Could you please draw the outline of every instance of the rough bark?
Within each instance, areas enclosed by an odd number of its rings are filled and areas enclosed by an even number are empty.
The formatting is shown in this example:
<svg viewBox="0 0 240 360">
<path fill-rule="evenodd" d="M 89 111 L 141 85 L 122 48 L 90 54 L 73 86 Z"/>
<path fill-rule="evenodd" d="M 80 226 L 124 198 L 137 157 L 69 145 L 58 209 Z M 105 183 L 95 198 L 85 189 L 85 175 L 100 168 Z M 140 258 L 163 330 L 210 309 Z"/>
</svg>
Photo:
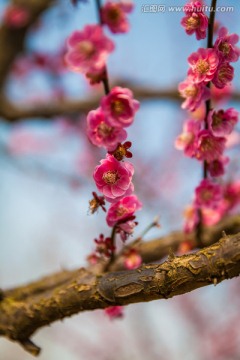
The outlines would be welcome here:
<svg viewBox="0 0 240 360">
<path fill-rule="evenodd" d="M 143 241 L 135 241 L 124 247 L 124 249 L 121 253 L 117 255 L 115 260 L 109 268 L 109 271 L 115 271 L 124 270 L 124 258 L 123 253 L 129 248 L 133 248 L 137 250 L 141 256 L 143 263 L 148 263 L 162 260 L 165 257 L 171 253 L 177 251 L 181 243 L 187 240 L 191 245 L 193 249 L 197 247 L 196 234 L 192 233 L 187 235 L 181 231 L 175 231 L 162 237 L 151 240 L 147 242 Z M 70 280 L 77 275 L 79 275 L 79 269 L 75 269 L 73 270 L 65 270 L 46 276 L 39 280 L 23 286 L 21 286 L 6 290 L 4 293 L 6 297 L 10 297 L 16 300 L 23 300 L 28 297 L 47 291 L 62 285 Z M 240 232 L 240 215 L 233 215 L 225 218 L 220 223 L 213 226 L 204 228 L 202 234 L 202 246 L 208 246 L 218 241 L 223 232 L 227 234 L 234 234 Z M 91 272 L 98 274 L 104 271 L 105 264 L 101 264 L 97 266 L 91 266 Z"/>
<path fill-rule="evenodd" d="M 189 292 L 200 287 L 221 282 L 222 280 L 232 278 L 240 274 L 240 233 L 229 236 L 224 236 L 220 241 L 193 254 L 170 258 L 162 264 L 144 265 L 137 270 L 112 272 L 101 275 L 97 275 L 88 269 L 82 269 L 75 271 L 69 280 L 67 272 L 65 273 L 66 277 L 57 287 L 48 283 L 48 287 L 32 292 L 30 296 L 26 293 L 24 298 L 13 298 L 9 292 L 3 293 L 3 299 L 0 304 L 0 334 L 10 339 L 18 342 L 34 355 L 38 354 L 40 349 L 31 342 L 30 336 L 38 329 L 55 321 L 82 311 L 106 308 L 113 305 L 127 305 L 133 303 L 164 299 Z"/>
<path fill-rule="evenodd" d="M 189 292 L 200 287 L 218 283 L 226 279 L 239 276 L 240 272 L 240 215 L 226 219 L 218 225 L 204 230 L 201 239 L 203 249 L 192 254 L 179 257 L 171 256 L 162 264 L 153 264 L 143 265 L 140 269 L 129 271 L 120 271 L 123 266 L 123 257 L 121 253 L 108 270 L 108 273 L 102 273 L 105 264 L 100 264 L 100 268 L 84 268 L 70 271 L 66 270 L 46 277 L 36 282 L 5 291 L 0 290 L 0 335 L 18 342 L 33 355 L 38 355 L 41 349 L 29 340 L 34 332 L 44 326 L 82 311 L 100 309 L 115 305 L 127 305 L 133 303 L 164 299 Z M 53 0 L 13 0 L 14 4 L 24 5 L 31 13 L 29 24 L 21 29 L 11 29 L 3 25 L 0 29 L 0 48 L 5 50 L 0 52 L 0 116 L 11 122 L 37 117 L 51 118 L 57 115 L 71 115 L 81 112 L 85 113 L 98 106 L 99 99 L 95 98 L 81 102 L 65 101 L 53 104 L 22 108 L 9 102 L 3 95 L 3 90 L 8 74 L 15 59 L 24 49 L 24 42 L 29 28 L 53 2 Z M 181 232 L 174 232 L 167 236 L 146 243 L 138 242 L 131 245 L 139 251 L 145 263 L 158 260 L 168 255 L 170 249 L 175 252 L 181 242 L 188 240 L 196 247 L 196 237 L 194 233 L 187 236 Z M 170 98 L 174 100 L 180 100 L 176 91 L 155 90 L 127 84 L 120 84 L 124 86 L 131 87 L 136 98 L 140 100 Z M 216 243 L 222 231 L 239 234 L 228 236 L 224 234 L 222 239 Z M 239 100 L 240 94 L 235 94 L 232 99 Z"/>
</svg>

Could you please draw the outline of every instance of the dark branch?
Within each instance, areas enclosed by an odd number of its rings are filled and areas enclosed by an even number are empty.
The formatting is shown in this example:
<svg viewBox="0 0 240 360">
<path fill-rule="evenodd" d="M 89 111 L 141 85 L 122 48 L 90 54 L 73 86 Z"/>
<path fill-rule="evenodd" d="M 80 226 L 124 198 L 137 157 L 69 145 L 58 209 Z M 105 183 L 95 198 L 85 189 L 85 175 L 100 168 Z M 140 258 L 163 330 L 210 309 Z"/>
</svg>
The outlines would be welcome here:
<svg viewBox="0 0 240 360">
<path fill-rule="evenodd" d="M 39 17 L 53 2 L 53 0 L 13 0 L 12 3 L 22 6 L 28 10 L 29 14 L 29 20 L 27 25 L 21 28 L 16 28 L 8 27 L 3 24 L 0 28 L 0 50 L 1 48 L 0 57 L 0 89 L 2 89 L 5 83 L 6 79 L 14 61 L 19 53 L 23 52 L 24 46 L 25 38 L 29 29 L 36 21 Z"/>
<path fill-rule="evenodd" d="M 78 101 L 67 99 L 59 101 L 55 101 L 32 106 L 31 105 L 23 107 L 9 102 L 4 97 L 0 98 L 0 116 L 10 123 L 14 123 L 23 120 L 37 118 L 41 118 L 47 120 L 57 116 L 67 116 L 83 114 L 87 114 L 91 110 L 99 106 L 100 99 L 100 95 L 91 97 L 85 100 Z M 166 99 L 180 102 L 181 100 L 177 91 L 173 89 L 166 90 L 164 89 L 151 89 L 147 87 L 139 86 L 132 84 L 122 84 L 128 87 L 134 92 L 134 97 L 141 101 L 146 101 L 151 100 L 160 101 Z M 235 93 L 231 96 L 234 101 L 240 101 L 240 93 Z"/>
</svg>

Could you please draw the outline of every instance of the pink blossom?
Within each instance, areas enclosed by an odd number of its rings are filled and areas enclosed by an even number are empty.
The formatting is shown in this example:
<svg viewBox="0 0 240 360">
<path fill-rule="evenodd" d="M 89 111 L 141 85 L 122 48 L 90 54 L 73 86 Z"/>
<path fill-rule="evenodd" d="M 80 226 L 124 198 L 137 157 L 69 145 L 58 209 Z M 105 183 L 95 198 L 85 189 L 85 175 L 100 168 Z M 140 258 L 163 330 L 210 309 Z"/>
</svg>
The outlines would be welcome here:
<svg viewBox="0 0 240 360">
<path fill-rule="evenodd" d="M 92 68 L 86 72 L 86 78 L 90 81 L 88 82 L 92 85 L 98 84 L 105 80 L 107 75 L 106 71 L 106 67 L 104 67 L 100 69 L 94 69 Z"/>
<path fill-rule="evenodd" d="M 23 128 L 16 128 L 11 134 L 8 143 L 8 151 L 15 155 L 23 155 L 31 153 L 44 153 L 44 152 L 52 150 L 53 144 L 51 141 L 43 138 L 38 137 L 34 134 L 29 131 L 28 131 Z"/>
<path fill-rule="evenodd" d="M 200 184 L 195 190 L 195 196 L 196 194 L 195 202 L 198 207 L 202 207 L 203 206 L 209 208 L 215 208 L 218 203 L 222 198 L 223 193 L 222 190 L 221 186 L 219 184 L 215 183 L 208 179 L 203 179 Z"/>
<path fill-rule="evenodd" d="M 132 235 L 136 226 L 138 223 L 132 220 L 130 220 L 118 225 L 117 232 L 119 233 L 122 240 L 122 241 L 126 241 L 130 235 Z"/>
<path fill-rule="evenodd" d="M 219 32 L 218 37 L 214 45 L 214 48 L 217 52 L 219 56 L 221 61 L 234 62 L 238 61 L 239 55 L 239 48 L 235 46 L 239 40 L 239 36 L 237 34 L 233 34 L 229 35 L 228 32 L 227 28 L 223 27 L 219 30 Z"/>
<path fill-rule="evenodd" d="M 209 173 L 212 177 L 216 177 L 224 175 L 225 171 L 224 166 L 229 163 L 229 158 L 227 157 L 221 157 L 218 159 L 216 159 L 211 162 L 208 163 L 207 166 Z"/>
<path fill-rule="evenodd" d="M 101 165 L 98 165 L 95 169 L 93 176 L 97 187 L 99 191 L 103 193 L 107 201 L 112 202 L 116 202 L 121 199 L 125 196 L 131 194 L 133 190 L 132 177 L 134 172 L 133 165 L 128 162 L 120 162 L 115 159 L 111 154 L 107 154 L 105 159 L 100 161 Z"/>
<path fill-rule="evenodd" d="M 136 249 L 131 249 L 126 253 L 124 253 L 124 264 L 125 268 L 130 270 L 137 269 L 142 263 L 142 259 L 140 255 L 139 254 Z"/>
<path fill-rule="evenodd" d="M 201 130 L 199 134 L 197 142 L 196 154 L 196 158 L 199 160 L 205 160 L 209 162 L 210 162 L 217 159 L 221 156 L 223 152 L 225 147 L 226 139 L 222 137 L 216 137 L 208 130 Z"/>
<path fill-rule="evenodd" d="M 96 244 L 96 248 L 95 252 L 98 257 L 104 256 L 108 258 L 111 257 L 115 250 L 115 247 L 113 243 L 111 238 L 107 237 L 105 238 L 103 234 L 100 234 L 98 239 L 96 239 L 94 240 Z"/>
<path fill-rule="evenodd" d="M 191 14 L 196 12 L 198 13 L 202 13 L 203 11 L 203 6 L 202 1 L 191 1 L 185 5 L 183 9 L 186 15 L 191 15 Z"/>
<path fill-rule="evenodd" d="M 189 157 L 191 157 L 195 156 L 196 148 L 196 143 L 199 131 L 200 131 L 200 123 L 199 121 L 191 120 L 187 120 L 184 124 L 183 128 L 183 132 L 177 138 L 175 142 L 175 147 L 179 150 L 184 150 L 185 155 Z"/>
<path fill-rule="evenodd" d="M 232 81 L 234 76 L 234 69 L 229 63 L 225 62 L 221 63 L 220 63 L 214 76 L 212 80 L 212 82 L 217 88 L 222 89 Z"/>
<path fill-rule="evenodd" d="M 91 253 L 87 258 L 87 262 L 88 261 L 90 265 L 95 265 L 97 264 L 99 260 L 99 256 L 95 253 Z"/>
<path fill-rule="evenodd" d="M 186 240 L 182 242 L 181 242 L 178 248 L 178 253 L 180 256 L 183 255 L 187 253 L 193 249 L 193 245 L 191 241 L 190 240 Z"/>
<path fill-rule="evenodd" d="M 181 107 L 190 111 L 194 111 L 199 107 L 202 102 L 208 100 L 210 97 L 210 91 L 206 86 L 204 83 L 200 83 L 196 84 L 191 81 L 187 78 L 186 80 L 180 83 L 178 89 L 180 93 L 181 96 L 186 99 L 183 103 Z"/>
<path fill-rule="evenodd" d="M 225 87 L 220 89 L 214 86 L 214 83 L 213 86 L 211 88 L 211 99 L 212 99 L 214 103 L 222 103 L 227 102 L 230 98 L 233 91 L 232 85 L 229 83 L 225 85 Z"/>
<path fill-rule="evenodd" d="M 101 106 L 109 122 L 113 126 L 122 127 L 126 127 L 130 126 L 133 122 L 136 111 L 139 109 L 139 102 L 133 98 L 133 95 L 130 89 L 118 87 L 114 87 L 109 94 L 103 97 L 101 101 Z"/>
<path fill-rule="evenodd" d="M 135 211 L 139 210 L 142 208 L 142 204 L 138 199 L 136 195 L 131 195 L 123 198 L 117 202 L 111 205 L 108 211 L 106 220 L 109 226 L 113 226 L 120 221 L 123 222 L 125 218 L 126 220 L 130 217 L 134 215 Z"/>
<path fill-rule="evenodd" d="M 226 210 L 231 210 L 235 207 L 240 204 L 240 182 L 238 179 L 237 181 L 233 181 L 229 183 L 226 184 L 224 188 L 224 197 Z"/>
<path fill-rule="evenodd" d="M 183 216 L 184 216 L 185 220 L 184 227 L 184 231 L 185 233 L 189 233 L 193 231 L 196 227 L 199 222 L 199 216 L 198 211 L 195 204 L 190 204 L 185 208 Z"/>
<path fill-rule="evenodd" d="M 129 25 L 128 20 L 126 14 L 130 13 L 133 9 L 133 3 L 131 2 L 120 1 L 116 3 L 112 1 L 107 1 L 101 10 L 101 16 L 103 24 L 107 25 L 112 33 L 125 33 L 129 31 Z"/>
<path fill-rule="evenodd" d="M 238 113 L 234 108 L 230 108 L 226 110 L 210 111 L 207 119 L 209 128 L 214 136 L 224 136 L 228 135 L 232 132 L 235 125 L 237 124 L 238 120 Z"/>
<path fill-rule="evenodd" d="M 121 318 L 123 317 L 123 307 L 121 306 L 110 306 L 112 307 L 107 307 L 104 311 L 105 313 L 110 319 Z"/>
<path fill-rule="evenodd" d="M 205 102 L 202 102 L 198 108 L 193 112 L 191 112 L 191 118 L 196 121 L 199 122 L 203 123 L 206 116 L 206 106 Z"/>
<path fill-rule="evenodd" d="M 184 6 L 184 11 L 186 15 L 181 21 L 181 25 L 185 28 L 185 30 L 188 35 L 193 35 L 191 34 L 195 33 L 197 40 L 203 39 L 206 38 L 206 34 L 208 26 L 208 17 L 201 11 L 202 7 L 202 4 L 198 1 L 196 2 L 192 2 Z"/>
<path fill-rule="evenodd" d="M 4 23 L 9 27 L 18 28 L 24 27 L 28 23 L 30 16 L 29 11 L 26 9 L 22 7 L 15 5 L 11 5 L 6 8 L 3 18 Z"/>
<path fill-rule="evenodd" d="M 65 57 L 65 61 L 69 68 L 73 71 L 84 73 L 91 73 L 102 72 L 105 66 L 106 61 L 109 53 L 113 51 L 114 47 L 114 43 L 105 35 L 100 25 L 86 25 L 82 31 L 76 31 L 72 33 L 68 40 L 68 51 Z"/>
<path fill-rule="evenodd" d="M 240 133 L 237 131 L 233 131 L 231 134 L 226 137 L 226 149 L 228 149 L 239 145 L 240 143 Z"/>
<path fill-rule="evenodd" d="M 123 141 L 127 139 L 127 132 L 122 128 L 118 127 L 114 127 L 109 124 L 101 108 L 96 109 L 98 110 L 93 110 L 88 113 L 87 120 L 87 134 L 90 141 L 95 145 L 99 147 L 105 147 L 108 151 L 112 151 L 116 149 L 117 145 Z"/>
<path fill-rule="evenodd" d="M 214 49 L 210 48 L 204 49 L 206 48 L 199 48 L 197 52 L 193 53 L 189 56 L 188 60 L 190 67 L 188 74 L 189 78 L 195 83 L 199 83 L 202 82 L 207 83 L 212 80 L 217 69 L 217 68 L 219 61 L 217 54 Z"/>
<path fill-rule="evenodd" d="M 216 224 L 221 220 L 225 213 L 225 209 L 223 205 L 224 205 L 222 199 L 220 199 L 215 208 L 203 207 L 201 209 L 203 221 L 203 224 L 207 226 L 211 226 Z"/>
</svg>

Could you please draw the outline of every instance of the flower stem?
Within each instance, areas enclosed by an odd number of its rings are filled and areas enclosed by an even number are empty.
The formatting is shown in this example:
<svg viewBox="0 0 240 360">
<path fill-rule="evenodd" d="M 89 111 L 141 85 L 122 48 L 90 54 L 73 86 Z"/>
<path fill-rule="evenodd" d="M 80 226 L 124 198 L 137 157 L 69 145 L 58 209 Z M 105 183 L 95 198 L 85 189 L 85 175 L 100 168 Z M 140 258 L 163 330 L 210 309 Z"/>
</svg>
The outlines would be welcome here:
<svg viewBox="0 0 240 360">
<path fill-rule="evenodd" d="M 211 5 L 211 9 L 208 26 L 207 49 L 208 48 L 213 48 L 213 43 L 214 25 L 216 8 L 217 0 L 212 0 Z M 196 229 L 196 236 L 197 242 L 199 246 L 202 244 L 201 240 L 202 228 L 203 224 L 202 223 L 202 212 L 200 208 L 198 211 L 199 220 Z M 208 115 L 211 109 L 211 98 L 206 101 L 206 112 L 205 116 L 204 125 L 205 130 L 208 130 L 208 120 L 207 122 Z M 208 175 L 207 163 L 206 159 L 203 164 L 203 179 L 207 179 Z M 207 84 L 207 86 L 210 90 L 211 84 L 210 80 Z"/>
<path fill-rule="evenodd" d="M 110 91 L 109 81 L 107 67 L 105 64 L 104 74 L 104 78 L 102 80 L 103 85 L 105 94 L 107 95 Z M 101 14 L 101 0 L 95 0 L 96 2 L 97 11 L 98 21 L 99 25 L 103 25 Z"/>
<path fill-rule="evenodd" d="M 141 240 L 152 228 L 156 227 L 160 227 L 160 225 L 158 221 L 158 217 L 157 217 L 143 230 L 142 234 L 138 237 L 138 240 Z"/>
<path fill-rule="evenodd" d="M 214 25 L 216 8 L 217 0 L 212 0 L 211 5 L 211 9 L 208 27 L 208 33 L 207 44 L 207 48 L 212 48 L 213 46 L 213 41 Z M 205 124 L 205 128 L 207 131 L 208 127 L 208 123 L 207 120 L 211 107 L 211 99 L 210 99 L 206 101 L 206 107 Z M 206 179 L 207 177 L 207 163 L 208 162 L 204 161 L 203 168 L 203 178 Z M 210 90 L 211 83 L 212 82 L 208 82 L 207 86 Z"/>
<path fill-rule="evenodd" d="M 105 270 L 107 271 L 111 264 L 114 262 L 115 258 L 115 238 L 117 227 L 115 224 L 112 229 L 111 235 L 110 239 L 111 238 L 112 251 L 110 259 L 107 265 Z"/>
</svg>

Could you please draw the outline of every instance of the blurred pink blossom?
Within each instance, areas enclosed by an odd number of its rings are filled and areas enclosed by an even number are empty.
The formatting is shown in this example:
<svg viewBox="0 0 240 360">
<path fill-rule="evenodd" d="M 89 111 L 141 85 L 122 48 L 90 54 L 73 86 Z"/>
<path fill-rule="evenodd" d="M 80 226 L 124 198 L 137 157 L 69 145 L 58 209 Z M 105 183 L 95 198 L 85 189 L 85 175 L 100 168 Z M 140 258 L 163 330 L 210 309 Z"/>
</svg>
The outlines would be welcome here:
<svg viewBox="0 0 240 360">
<path fill-rule="evenodd" d="M 199 207 L 203 206 L 209 208 L 215 208 L 216 206 L 222 198 L 223 193 L 220 185 L 208 179 L 203 179 L 200 184 L 195 190 L 195 204 Z"/>
<path fill-rule="evenodd" d="M 101 26 L 99 25 L 86 25 L 82 31 L 74 31 L 69 38 L 67 43 L 68 47 L 68 51 L 65 57 L 66 63 L 70 70 L 83 73 L 100 72 L 104 69 L 108 55 L 114 50 L 114 42 L 105 35 Z"/>
<path fill-rule="evenodd" d="M 132 2 L 130 1 L 124 1 L 122 0 L 118 2 L 108 1 L 104 4 L 101 10 L 101 16 L 103 24 L 107 25 L 112 33 L 125 33 L 129 31 L 129 23 L 126 15 L 132 11 L 134 6 Z"/>
<path fill-rule="evenodd" d="M 222 154 L 225 148 L 226 139 L 223 137 L 216 137 L 208 130 L 201 130 L 198 136 L 196 150 L 196 155 L 195 155 L 198 160 L 205 160 L 209 162 L 219 158 Z"/>
<path fill-rule="evenodd" d="M 128 252 L 124 253 L 124 264 L 125 268 L 130 270 L 137 269 L 142 263 L 142 259 L 139 253 L 134 249 L 130 249 Z"/>
<path fill-rule="evenodd" d="M 134 215 L 135 211 L 139 210 L 142 208 L 142 204 L 138 199 L 136 195 L 131 195 L 123 198 L 117 202 L 111 205 L 107 213 L 107 215 L 106 219 L 109 226 L 113 226 L 120 221 L 124 223 L 124 219 L 128 219 L 130 217 Z"/>
<path fill-rule="evenodd" d="M 239 41 L 239 37 L 237 34 L 233 34 L 229 35 L 228 32 L 227 28 L 223 27 L 219 29 L 218 37 L 215 42 L 214 47 L 215 50 L 220 58 L 220 61 L 235 62 L 238 60 L 239 56 L 239 48 L 235 46 L 238 42 Z"/>
<path fill-rule="evenodd" d="M 201 83 L 196 84 L 192 82 L 188 77 L 186 80 L 180 83 L 178 89 L 180 93 L 181 97 L 185 98 L 186 99 L 183 103 L 181 107 L 190 111 L 194 111 L 199 107 L 202 102 L 208 100 L 210 97 L 210 91 L 206 86 L 205 84 Z"/>
<path fill-rule="evenodd" d="M 185 28 L 186 34 L 191 35 L 195 33 L 197 41 L 206 38 L 206 34 L 208 26 L 208 18 L 201 9 L 203 9 L 202 3 L 198 1 L 195 2 L 191 2 L 185 5 L 184 7 L 184 11 L 186 15 L 186 16 L 182 18 L 181 23 L 181 25 Z"/>
<path fill-rule="evenodd" d="M 212 161 L 207 164 L 207 168 L 209 172 L 209 173 L 212 177 L 216 177 L 224 175 L 225 171 L 225 164 L 226 166 L 229 162 L 229 159 L 230 158 L 221 156 L 221 157 Z"/>
<path fill-rule="evenodd" d="M 238 110 L 237 112 L 234 108 L 230 108 L 226 110 L 210 111 L 207 119 L 209 128 L 214 136 L 223 136 L 228 135 L 232 132 L 235 125 L 237 124 L 238 120 Z"/>
<path fill-rule="evenodd" d="M 3 17 L 3 21 L 6 25 L 6 26 L 14 28 L 19 28 L 24 27 L 28 23 L 30 16 L 28 10 L 20 6 L 16 5 L 9 5 L 5 10 Z"/>
<path fill-rule="evenodd" d="M 120 318 L 122 318 L 124 314 L 123 313 L 123 307 L 121 306 L 113 306 L 106 308 L 104 311 L 107 316 L 111 319 Z"/>
<path fill-rule="evenodd" d="M 109 151 L 114 151 L 118 144 L 127 139 L 127 133 L 124 128 L 115 127 L 109 124 L 108 120 L 101 108 L 99 108 L 89 112 L 87 118 L 87 134 L 90 141 L 95 145 L 99 147 L 105 147 Z"/>
<path fill-rule="evenodd" d="M 200 127 L 201 125 L 199 121 L 193 120 L 186 120 L 183 127 L 183 132 L 179 135 L 175 141 L 175 147 L 179 150 L 184 150 L 185 155 L 191 157 L 195 156 L 196 150 L 196 146 L 199 130 L 200 132 Z"/>
<path fill-rule="evenodd" d="M 216 87 L 220 89 L 224 88 L 226 85 L 230 84 L 233 79 L 234 75 L 234 69 L 229 63 L 225 62 L 221 63 L 220 63 L 212 80 L 212 82 L 215 86 Z"/>
</svg>

